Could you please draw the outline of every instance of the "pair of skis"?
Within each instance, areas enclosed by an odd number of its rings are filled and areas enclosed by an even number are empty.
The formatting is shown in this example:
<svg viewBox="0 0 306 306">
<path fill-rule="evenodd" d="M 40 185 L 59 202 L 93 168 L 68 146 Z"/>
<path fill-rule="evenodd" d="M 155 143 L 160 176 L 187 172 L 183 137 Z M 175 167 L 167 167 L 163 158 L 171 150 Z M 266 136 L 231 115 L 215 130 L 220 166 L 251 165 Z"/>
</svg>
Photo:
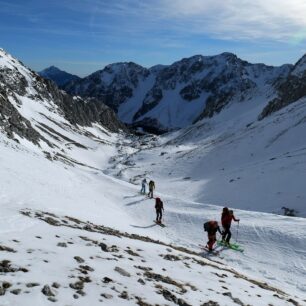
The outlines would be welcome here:
<svg viewBox="0 0 306 306">
<path fill-rule="evenodd" d="M 163 228 L 167 226 L 166 225 L 162 223 L 158 222 L 155 220 L 153 220 L 153 222 Z"/>
<path fill-rule="evenodd" d="M 232 243 L 228 244 L 223 241 L 219 240 L 217 242 L 217 246 L 221 246 L 232 250 L 240 252 L 244 252 L 244 250 L 240 245 L 236 243 Z M 217 249 L 209 250 L 207 246 L 199 245 L 201 249 L 203 249 L 209 253 L 215 255 L 219 255 L 220 251 L 216 250 Z"/>
<path fill-rule="evenodd" d="M 158 222 L 155 220 L 153 220 L 153 222 L 163 228 L 167 226 L 166 225 L 162 223 Z M 140 195 L 142 195 L 146 196 L 146 198 L 152 199 L 156 199 L 153 197 L 149 197 L 147 193 L 143 193 L 139 192 Z"/>
<path fill-rule="evenodd" d="M 235 243 L 226 243 L 225 241 L 219 240 L 218 239 L 217 244 L 218 246 L 222 246 L 233 250 L 236 251 L 243 252 L 244 250 L 239 244 Z"/>
<path fill-rule="evenodd" d="M 220 253 L 219 251 L 215 249 L 211 250 L 209 250 L 209 248 L 207 246 L 199 245 L 201 249 L 205 250 L 208 254 L 215 255 L 219 255 Z"/>
</svg>

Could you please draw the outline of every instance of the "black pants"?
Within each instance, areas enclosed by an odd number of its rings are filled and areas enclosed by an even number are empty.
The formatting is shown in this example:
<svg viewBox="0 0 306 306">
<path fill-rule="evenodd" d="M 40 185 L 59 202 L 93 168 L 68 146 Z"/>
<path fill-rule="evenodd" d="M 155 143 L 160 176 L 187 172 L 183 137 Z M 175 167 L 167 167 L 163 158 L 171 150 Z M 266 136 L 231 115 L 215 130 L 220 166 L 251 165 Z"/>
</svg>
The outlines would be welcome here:
<svg viewBox="0 0 306 306">
<path fill-rule="evenodd" d="M 156 222 L 161 221 L 162 217 L 162 210 L 161 209 L 157 209 L 156 212 L 156 221 L 158 221 Z"/>
<path fill-rule="evenodd" d="M 149 191 L 148 196 L 151 198 L 153 198 L 153 188 L 149 188 Z"/>
<path fill-rule="evenodd" d="M 222 236 L 222 240 L 224 240 L 229 243 L 231 238 L 231 234 L 232 236 L 230 229 L 230 227 L 224 227 L 224 231 Z"/>
</svg>

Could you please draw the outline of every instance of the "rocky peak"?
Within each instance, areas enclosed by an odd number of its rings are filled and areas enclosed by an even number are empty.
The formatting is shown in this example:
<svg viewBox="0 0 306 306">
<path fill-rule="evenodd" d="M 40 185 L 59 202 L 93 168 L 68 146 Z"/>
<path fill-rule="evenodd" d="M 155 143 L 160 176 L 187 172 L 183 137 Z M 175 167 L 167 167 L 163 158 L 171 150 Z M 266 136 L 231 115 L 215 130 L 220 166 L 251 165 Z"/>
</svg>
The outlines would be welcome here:
<svg viewBox="0 0 306 306">
<path fill-rule="evenodd" d="M 101 82 L 104 86 L 110 86 L 117 89 L 123 86 L 126 86 L 135 88 L 138 84 L 139 80 L 145 78 L 149 75 L 149 70 L 139 65 L 132 62 L 123 62 L 121 63 L 117 63 L 108 65 L 102 70 L 98 72 L 100 76 Z"/>
<path fill-rule="evenodd" d="M 274 90 L 275 82 L 280 78 L 286 78 L 291 67 L 274 67 L 261 64 L 252 64 L 239 58 L 234 54 L 227 51 L 218 55 L 212 56 L 195 55 L 175 62 L 170 65 L 157 65 L 148 69 L 131 62 L 111 64 L 84 79 L 71 83 L 65 88 L 68 92 L 86 97 L 95 97 L 101 100 L 117 112 L 122 120 L 130 124 L 156 119 L 163 126 L 170 129 L 185 126 L 199 119 L 213 116 L 232 103 L 247 101 L 260 94 L 262 100 L 266 98 L 266 93 Z M 179 118 L 185 112 L 188 119 L 182 118 L 181 123 Z M 189 109 L 193 109 L 194 113 L 190 114 Z M 167 108 L 167 117 L 163 114 Z M 185 102 L 193 104 L 188 106 Z"/>
<path fill-rule="evenodd" d="M 278 91 L 278 97 L 277 97 L 270 101 L 259 116 L 259 119 L 262 119 L 279 110 L 293 103 L 306 96 L 306 53 L 293 67 L 291 66 L 290 73 L 285 77 L 281 77 L 277 80 L 276 84 L 276 88 Z M 289 69 L 290 65 L 284 65 L 282 69 Z"/>
<path fill-rule="evenodd" d="M 71 125 L 90 126 L 95 122 L 112 131 L 118 131 L 125 128 L 123 124 L 118 121 L 113 111 L 101 102 L 96 99 L 92 99 L 87 101 L 81 98 L 74 98 L 58 88 L 52 81 L 43 78 L 34 72 L 30 70 L 17 60 L 3 50 L 1 50 L 0 57 L 0 109 L 1 127 L 6 133 L 8 137 L 13 138 L 17 135 L 22 138 L 25 138 L 38 145 L 42 140 L 51 145 L 41 133 L 40 125 L 37 120 L 37 116 L 48 116 L 56 113 L 56 118 L 66 119 Z"/>
<path fill-rule="evenodd" d="M 0 48 L 0 56 L 2 57 L 7 56 L 5 57 L 9 57 L 9 54 L 2 48 Z"/>
<path fill-rule="evenodd" d="M 303 55 L 301 59 L 295 64 L 292 70 L 291 75 L 299 77 L 303 77 L 305 75 L 306 71 L 306 54 L 304 55 Z"/>
<path fill-rule="evenodd" d="M 112 108 L 117 111 L 120 104 L 133 95 L 133 91 L 138 87 L 139 83 L 145 80 L 150 75 L 150 71 L 148 69 L 136 64 L 132 62 L 123 62 L 108 65 L 103 69 L 96 72 L 80 80 L 69 82 L 64 88 L 67 92 L 85 97 L 94 97 L 99 99 Z"/>
<path fill-rule="evenodd" d="M 66 72 L 61 70 L 58 68 L 54 66 L 51 66 L 39 72 L 39 75 L 43 77 L 53 81 L 60 87 L 64 86 L 66 84 L 71 81 L 80 79 L 81 78 L 77 76 Z"/>
<path fill-rule="evenodd" d="M 58 72 L 62 72 L 62 70 L 61 70 L 53 65 L 47 68 L 42 71 L 41 70 L 41 74 L 43 72 L 52 72 L 50 73 Z"/>
</svg>

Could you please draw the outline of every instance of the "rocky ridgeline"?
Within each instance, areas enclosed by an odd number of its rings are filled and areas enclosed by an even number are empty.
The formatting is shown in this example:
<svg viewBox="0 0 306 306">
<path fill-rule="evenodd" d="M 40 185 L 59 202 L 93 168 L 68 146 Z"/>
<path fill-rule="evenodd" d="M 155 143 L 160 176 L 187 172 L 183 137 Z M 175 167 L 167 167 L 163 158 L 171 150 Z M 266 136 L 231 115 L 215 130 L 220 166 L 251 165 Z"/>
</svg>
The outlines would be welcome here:
<svg viewBox="0 0 306 306">
<path fill-rule="evenodd" d="M 133 91 L 138 87 L 140 83 L 150 75 L 150 71 L 149 70 L 129 61 L 128 63 L 120 63 L 108 65 L 102 70 L 98 71 L 83 79 L 70 82 L 63 87 L 66 91 L 74 95 L 79 95 L 87 97 L 95 97 L 102 100 L 106 104 L 116 111 L 118 110 L 119 105 L 125 102 L 127 98 L 133 97 Z"/>
<path fill-rule="evenodd" d="M 81 78 L 75 75 L 71 74 L 70 74 L 57 68 L 57 67 L 52 66 L 48 68 L 47 68 L 42 71 L 38 72 L 39 75 L 47 79 L 53 80 L 56 84 L 60 87 L 66 84 L 71 81 L 80 79 Z"/>
<path fill-rule="evenodd" d="M 52 213 L 26 209 L 21 212 L 24 217 L 39 220 L 43 223 L 36 223 L 35 229 L 29 229 L 21 239 L 6 236 L 5 246 L 1 246 L 0 251 L 3 259 L 0 263 L 1 280 L 0 285 L 0 295 L 9 303 L 16 304 L 44 297 L 51 302 L 68 305 L 73 305 L 75 301 L 81 300 L 83 304 L 87 303 L 93 305 L 103 302 L 110 304 L 124 304 L 124 300 L 130 303 L 144 306 L 157 305 L 210 305 L 251 305 L 261 305 L 263 300 L 265 304 L 282 305 L 300 305 L 298 300 L 280 290 L 245 276 L 217 262 L 203 258 L 203 254 L 168 244 L 146 237 L 127 233 L 67 216 L 58 216 Z"/>
<path fill-rule="evenodd" d="M 287 78 L 281 78 L 276 82 L 276 87 L 279 93 L 278 97 L 269 102 L 269 103 L 264 109 L 260 115 L 258 119 L 262 119 L 271 114 L 287 106 L 292 103 L 293 103 L 306 96 L 306 55 L 300 59 L 292 69 L 289 74 Z"/>
<path fill-rule="evenodd" d="M 41 139 L 50 145 L 50 144 L 39 132 L 33 125 L 33 123 L 26 119 L 19 110 L 22 108 L 24 99 L 28 99 L 38 104 L 43 104 L 50 109 L 50 112 L 57 112 L 73 125 L 90 126 L 94 123 L 100 124 L 104 127 L 111 131 L 116 132 L 120 130 L 126 130 L 125 126 L 118 120 L 113 110 L 94 98 L 85 100 L 79 97 L 73 97 L 61 90 L 51 81 L 43 78 L 31 70 L 26 68 L 22 63 L 11 56 L 1 49 L 0 51 L 0 126 L 9 138 L 14 138 L 15 134 L 22 138 L 25 138 L 38 145 Z"/>
<path fill-rule="evenodd" d="M 82 79 L 69 82 L 64 88 L 67 92 L 85 97 L 97 97 L 117 112 L 121 105 L 130 101 L 137 104 L 141 98 L 142 104 L 132 115 L 132 123 L 146 126 L 146 122 L 150 119 L 159 120 L 158 115 L 152 115 L 151 111 L 162 105 L 167 105 L 168 101 L 167 94 L 171 93 L 171 104 L 180 99 L 192 104 L 205 102 L 202 111 L 193 115 L 194 122 L 204 118 L 211 117 L 223 110 L 226 106 L 233 102 L 245 102 L 257 96 L 261 96 L 268 101 L 269 98 L 266 93 L 274 89 L 275 82 L 280 79 L 286 79 L 292 67 L 291 65 L 284 65 L 280 67 L 274 67 L 261 64 L 251 64 L 240 59 L 236 55 L 229 53 L 223 53 L 216 56 L 203 56 L 199 55 L 183 59 L 168 66 L 157 66 L 147 69 L 134 63 L 119 63 L 108 65 L 102 70 L 96 72 Z M 141 97 L 135 94 L 141 91 L 145 91 Z M 156 122 L 156 127 L 162 129 L 160 122 Z M 176 111 L 176 107 L 172 109 L 167 112 Z"/>
<path fill-rule="evenodd" d="M 305 76 L 306 66 L 304 57 L 295 65 L 284 65 L 280 67 L 274 67 L 261 64 L 251 64 L 230 53 L 225 53 L 215 56 L 204 56 L 198 55 L 180 60 L 168 66 L 159 65 L 148 69 L 131 62 L 112 64 L 82 79 L 73 77 L 69 82 L 69 75 L 62 84 L 62 71 L 58 72 L 53 66 L 51 75 L 41 73 L 46 77 L 50 78 L 57 82 L 66 92 L 60 90 L 51 80 L 46 80 L 27 68 L 20 62 L 1 49 L 0 54 L 0 108 L 3 121 L 1 125 L 11 138 L 13 133 L 25 137 L 38 144 L 39 135 L 31 127 L 31 123 L 21 116 L 15 106 L 21 103 L 20 97 L 27 97 L 45 103 L 51 102 L 58 106 L 64 117 L 72 124 L 78 124 L 84 126 L 90 126 L 94 121 L 113 131 L 126 128 L 117 119 L 115 113 L 119 115 L 121 119 L 135 128 L 141 127 L 147 131 L 155 133 L 163 133 L 173 128 L 186 126 L 204 118 L 211 118 L 233 103 L 246 103 L 250 100 L 259 100 L 267 101 L 267 105 L 259 115 L 259 120 L 305 96 Z M 187 119 L 181 119 L 186 123 L 182 124 L 175 120 L 176 114 L 184 104 L 190 103 L 190 109 L 194 109 L 194 114 L 186 113 Z M 178 101 L 185 101 L 184 103 L 174 107 L 167 106 Z M 65 92 L 79 96 L 74 98 Z M 165 117 L 165 108 L 169 114 Z M 120 111 L 122 106 L 124 111 Z"/>
<path fill-rule="evenodd" d="M 14 139 L 14 133 L 21 137 L 24 137 L 34 143 L 38 145 L 40 138 L 41 140 L 41 135 L 33 128 L 31 124 L 28 120 L 21 116 L 17 109 L 10 102 L 8 96 L 8 90 L 3 88 L 0 82 L 0 127 L 6 134 L 9 138 Z M 0 73 L 0 78 L 2 76 Z"/>
</svg>

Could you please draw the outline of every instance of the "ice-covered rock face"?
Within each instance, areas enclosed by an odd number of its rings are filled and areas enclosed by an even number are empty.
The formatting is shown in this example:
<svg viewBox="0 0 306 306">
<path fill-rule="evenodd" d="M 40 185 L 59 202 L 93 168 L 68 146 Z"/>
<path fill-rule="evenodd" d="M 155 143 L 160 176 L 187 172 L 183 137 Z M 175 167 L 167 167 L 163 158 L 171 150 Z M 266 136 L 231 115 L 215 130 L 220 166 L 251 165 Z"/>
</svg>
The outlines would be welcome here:
<svg viewBox="0 0 306 306">
<path fill-rule="evenodd" d="M 81 80 L 70 82 L 65 88 L 68 92 L 87 97 L 97 97 L 117 112 L 120 119 L 125 122 L 134 124 L 150 118 L 156 120 L 163 126 L 167 128 L 184 127 L 200 119 L 213 116 L 232 103 L 248 101 L 257 97 L 267 99 L 266 94 L 273 89 L 273 85 L 276 79 L 286 76 L 289 72 L 289 66 L 273 67 L 262 64 L 251 64 L 240 59 L 232 53 L 223 53 L 216 56 L 208 56 L 196 55 L 189 58 L 185 58 L 168 66 L 160 65 L 147 69 L 133 63 L 118 63 L 109 65 L 104 68 Z"/>
<path fill-rule="evenodd" d="M 95 97 L 100 99 L 107 105 L 111 107 L 116 111 L 117 111 L 120 104 L 133 96 L 133 92 L 140 82 L 146 78 L 150 74 L 149 70 L 134 63 L 131 62 L 127 63 L 121 63 L 111 64 L 107 66 L 102 70 L 98 71 L 83 79 L 69 82 L 64 88 L 68 93 L 89 97 Z"/>
<path fill-rule="evenodd" d="M 32 84 L 35 84 L 35 74 L 23 67 L 22 63 L 12 57 L 2 49 L 0 49 L 0 128 L 6 133 L 9 138 L 14 138 L 15 134 L 21 137 L 25 137 L 33 143 L 38 144 L 41 136 L 32 126 L 29 120 L 23 117 L 18 111 L 18 107 L 21 107 L 22 103 L 21 99 L 18 97 L 33 96 L 34 92 L 31 92 L 30 88 Z"/>
<path fill-rule="evenodd" d="M 304 76 L 306 72 L 306 54 L 295 64 L 291 73 L 292 76 L 296 76 L 299 77 L 299 78 Z"/>
<path fill-rule="evenodd" d="M 27 93 L 27 89 L 31 84 L 31 80 L 34 79 L 34 73 L 28 70 L 23 66 L 21 62 L 11 56 L 2 49 L 0 49 L 0 82 L 4 85 L 9 89 L 21 95 L 25 95 Z"/>
<path fill-rule="evenodd" d="M 276 111 L 277 111 L 286 106 L 297 101 L 302 98 L 306 96 L 306 55 L 304 55 L 292 68 L 289 74 L 286 78 L 279 78 L 276 84 L 276 87 L 278 91 L 278 97 L 269 102 L 260 115 L 258 119 L 262 119 Z"/>
<path fill-rule="evenodd" d="M 96 99 L 90 99 L 86 100 L 79 98 L 75 99 L 63 91 L 59 90 L 55 84 L 51 81 L 44 79 L 34 72 L 27 68 L 19 61 L 1 49 L 0 54 L 0 126 L 5 133 L 11 138 L 15 139 L 16 134 L 21 138 L 25 138 L 36 144 L 42 140 L 51 145 L 41 134 L 37 122 L 37 117 L 42 114 L 48 117 L 55 117 L 64 120 L 73 125 L 89 126 L 95 122 L 104 126 L 112 131 L 117 131 L 120 129 L 124 129 L 124 125 L 118 121 L 113 111 Z"/>
</svg>

